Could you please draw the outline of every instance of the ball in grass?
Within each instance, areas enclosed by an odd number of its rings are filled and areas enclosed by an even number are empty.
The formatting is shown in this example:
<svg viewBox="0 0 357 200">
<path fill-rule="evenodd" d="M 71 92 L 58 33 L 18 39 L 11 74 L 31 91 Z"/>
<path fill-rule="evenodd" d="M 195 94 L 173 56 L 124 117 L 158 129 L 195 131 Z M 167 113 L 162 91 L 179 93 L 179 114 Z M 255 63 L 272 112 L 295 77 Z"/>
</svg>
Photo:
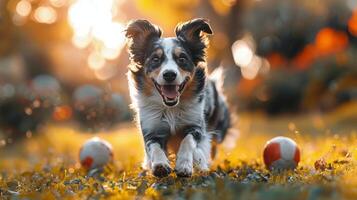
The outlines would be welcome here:
<svg viewBox="0 0 357 200">
<path fill-rule="evenodd" d="M 280 136 L 272 139 L 267 142 L 264 148 L 263 156 L 264 162 L 266 166 L 269 170 L 278 170 L 278 171 L 282 170 L 295 169 L 298 164 L 300 160 L 300 151 L 295 141 L 289 138 Z"/>
<path fill-rule="evenodd" d="M 110 143 L 104 140 L 97 137 L 95 137 L 88 140 L 84 143 L 80 149 L 79 158 L 80 158 L 80 162 L 83 167 L 87 169 L 99 168 L 102 167 L 108 163 L 113 159 L 113 154 L 112 147 Z"/>
</svg>

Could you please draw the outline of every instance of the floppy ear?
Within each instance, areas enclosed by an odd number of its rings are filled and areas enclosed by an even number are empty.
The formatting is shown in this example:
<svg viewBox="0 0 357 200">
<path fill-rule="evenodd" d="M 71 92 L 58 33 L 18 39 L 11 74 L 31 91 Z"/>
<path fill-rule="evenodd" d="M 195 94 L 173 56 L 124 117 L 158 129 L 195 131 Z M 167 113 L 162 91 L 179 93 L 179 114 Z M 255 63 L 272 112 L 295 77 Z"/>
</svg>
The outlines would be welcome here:
<svg viewBox="0 0 357 200">
<path fill-rule="evenodd" d="M 208 47 L 208 41 L 207 34 L 211 34 L 213 33 L 211 28 L 208 22 L 208 20 L 201 18 L 196 18 L 196 19 L 178 24 L 175 29 L 175 32 L 178 39 L 186 43 L 191 52 L 193 59 L 196 65 L 199 61 L 205 61 L 206 48 Z"/>
<path fill-rule="evenodd" d="M 135 20 L 128 23 L 125 36 L 128 38 L 128 48 L 131 60 L 141 65 L 143 65 L 145 61 L 147 54 L 146 56 L 146 51 L 148 46 L 153 40 L 158 39 L 161 37 L 162 32 L 160 28 L 146 20 Z"/>
</svg>

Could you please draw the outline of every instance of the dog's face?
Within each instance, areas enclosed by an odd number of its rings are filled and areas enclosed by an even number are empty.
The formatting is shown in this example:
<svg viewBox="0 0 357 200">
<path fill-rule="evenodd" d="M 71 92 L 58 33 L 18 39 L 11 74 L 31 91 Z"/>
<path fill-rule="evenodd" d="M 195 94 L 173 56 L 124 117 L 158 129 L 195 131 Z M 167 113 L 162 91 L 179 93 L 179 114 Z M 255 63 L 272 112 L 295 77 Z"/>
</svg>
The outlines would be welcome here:
<svg viewBox="0 0 357 200">
<path fill-rule="evenodd" d="M 197 72 L 197 66 L 199 62 L 205 62 L 205 52 L 208 42 L 205 34 L 212 34 L 212 30 L 206 20 L 202 19 L 195 19 L 178 25 L 175 30 L 177 37 L 165 38 L 161 38 L 161 29 L 145 20 L 136 20 L 128 24 L 126 35 L 129 39 L 128 47 L 132 63 L 131 67 L 135 68 L 134 71 L 141 70 L 144 81 L 147 87 L 153 86 L 161 96 L 164 105 L 169 107 L 176 106 L 179 102 L 181 96 L 185 90 L 193 81 Z"/>
</svg>

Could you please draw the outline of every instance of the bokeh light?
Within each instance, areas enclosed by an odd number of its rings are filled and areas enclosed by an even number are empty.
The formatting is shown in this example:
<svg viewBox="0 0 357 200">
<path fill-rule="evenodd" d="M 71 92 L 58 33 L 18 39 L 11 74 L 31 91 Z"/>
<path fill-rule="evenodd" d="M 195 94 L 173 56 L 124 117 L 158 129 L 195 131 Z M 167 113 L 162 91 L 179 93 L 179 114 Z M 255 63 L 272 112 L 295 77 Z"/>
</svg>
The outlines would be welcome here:
<svg viewBox="0 0 357 200">
<path fill-rule="evenodd" d="M 21 0 L 21 2 L 20 0 L 16 6 L 16 10 L 17 14 L 23 17 L 25 17 L 29 15 L 31 11 L 32 7 L 30 2 L 26 0 Z"/>
<path fill-rule="evenodd" d="M 255 42 L 251 36 L 246 34 L 243 38 L 238 40 L 233 43 L 231 48 L 234 61 L 236 65 L 240 67 L 242 77 L 248 80 L 252 80 L 256 78 L 259 73 L 259 72 L 264 75 L 268 73 L 270 69 L 270 65 L 267 59 L 261 57 L 255 54 Z"/>
<path fill-rule="evenodd" d="M 50 0 L 51 5 L 53 5 L 55 7 L 61 7 L 65 5 L 66 5 L 67 1 L 68 0 Z"/>
<path fill-rule="evenodd" d="M 247 67 L 242 67 L 241 70 L 242 76 L 246 79 L 250 80 L 254 79 L 257 75 L 259 70 L 262 65 L 262 61 L 258 56 L 254 56 L 251 60 L 251 61 Z"/>
<path fill-rule="evenodd" d="M 62 105 L 64 106 L 59 106 L 55 107 L 55 108 L 52 115 L 53 119 L 57 121 L 64 121 L 70 119 L 72 115 L 72 111 L 71 107 L 67 105 Z"/>
<path fill-rule="evenodd" d="M 96 52 L 92 52 L 88 57 L 88 64 L 91 69 L 96 70 L 100 69 L 101 68 L 105 65 L 105 60 L 100 54 Z"/>
<path fill-rule="evenodd" d="M 353 14 L 349 20 L 348 23 L 348 29 L 349 31 L 352 35 L 357 36 L 357 8 L 353 13 Z"/>
<path fill-rule="evenodd" d="M 35 77 L 31 82 L 31 89 L 33 93 L 33 95 L 37 98 L 45 99 L 49 100 L 54 103 L 58 103 L 60 100 L 60 96 L 61 86 L 59 82 L 55 77 L 48 75 L 43 74 Z"/>
<path fill-rule="evenodd" d="M 35 11 L 34 16 L 35 20 L 39 22 L 40 23 L 48 24 L 52 24 L 52 23 L 56 22 L 57 18 L 57 14 L 56 10 L 49 6 L 39 6 Z"/>
<path fill-rule="evenodd" d="M 114 66 L 110 65 L 105 67 L 104 67 L 95 71 L 95 75 L 97 79 L 102 80 L 107 80 L 113 77 L 117 72 L 117 68 Z"/>
<path fill-rule="evenodd" d="M 232 46 L 232 51 L 234 60 L 237 65 L 242 67 L 246 67 L 251 61 L 254 55 L 254 54 L 251 48 L 247 42 L 243 40 L 239 40 L 235 42 L 234 42 Z"/>
<path fill-rule="evenodd" d="M 316 36 L 315 42 L 317 50 L 322 54 L 329 54 L 344 49 L 348 44 L 348 38 L 346 34 L 344 32 L 335 30 L 331 28 L 324 28 L 320 30 Z"/>
<path fill-rule="evenodd" d="M 91 42 L 91 38 L 86 36 L 74 35 L 72 38 L 72 43 L 78 48 L 83 49 L 87 47 Z"/>
</svg>

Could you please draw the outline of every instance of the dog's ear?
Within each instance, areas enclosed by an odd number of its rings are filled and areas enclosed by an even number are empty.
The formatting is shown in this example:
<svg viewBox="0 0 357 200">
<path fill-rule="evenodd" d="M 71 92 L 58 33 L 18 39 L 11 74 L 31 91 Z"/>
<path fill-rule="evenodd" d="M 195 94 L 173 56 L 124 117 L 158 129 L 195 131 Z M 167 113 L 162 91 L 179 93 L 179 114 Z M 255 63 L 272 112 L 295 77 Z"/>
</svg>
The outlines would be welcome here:
<svg viewBox="0 0 357 200">
<path fill-rule="evenodd" d="M 189 41 L 193 41 L 200 40 L 204 38 L 204 35 L 200 33 L 202 32 L 207 34 L 211 34 L 213 33 L 211 28 L 207 20 L 202 18 L 197 18 L 186 22 L 180 23 L 176 26 L 175 30 L 176 36 L 186 40 Z"/>
<path fill-rule="evenodd" d="M 213 33 L 208 21 L 208 20 L 201 18 L 196 18 L 196 19 L 178 24 L 175 29 L 175 32 L 178 39 L 186 43 L 188 48 L 191 52 L 191 54 L 195 63 L 196 64 L 201 61 L 205 61 L 206 48 L 208 47 L 208 41 L 207 34 L 211 34 Z"/>
<path fill-rule="evenodd" d="M 141 65 L 143 65 L 145 61 L 146 53 L 145 53 L 149 44 L 155 40 L 160 38 L 162 33 L 161 29 L 157 26 L 153 24 L 146 20 L 135 20 L 130 22 L 129 22 L 127 26 L 125 35 L 128 39 L 128 46 L 130 57 L 131 60 Z"/>
</svg>

